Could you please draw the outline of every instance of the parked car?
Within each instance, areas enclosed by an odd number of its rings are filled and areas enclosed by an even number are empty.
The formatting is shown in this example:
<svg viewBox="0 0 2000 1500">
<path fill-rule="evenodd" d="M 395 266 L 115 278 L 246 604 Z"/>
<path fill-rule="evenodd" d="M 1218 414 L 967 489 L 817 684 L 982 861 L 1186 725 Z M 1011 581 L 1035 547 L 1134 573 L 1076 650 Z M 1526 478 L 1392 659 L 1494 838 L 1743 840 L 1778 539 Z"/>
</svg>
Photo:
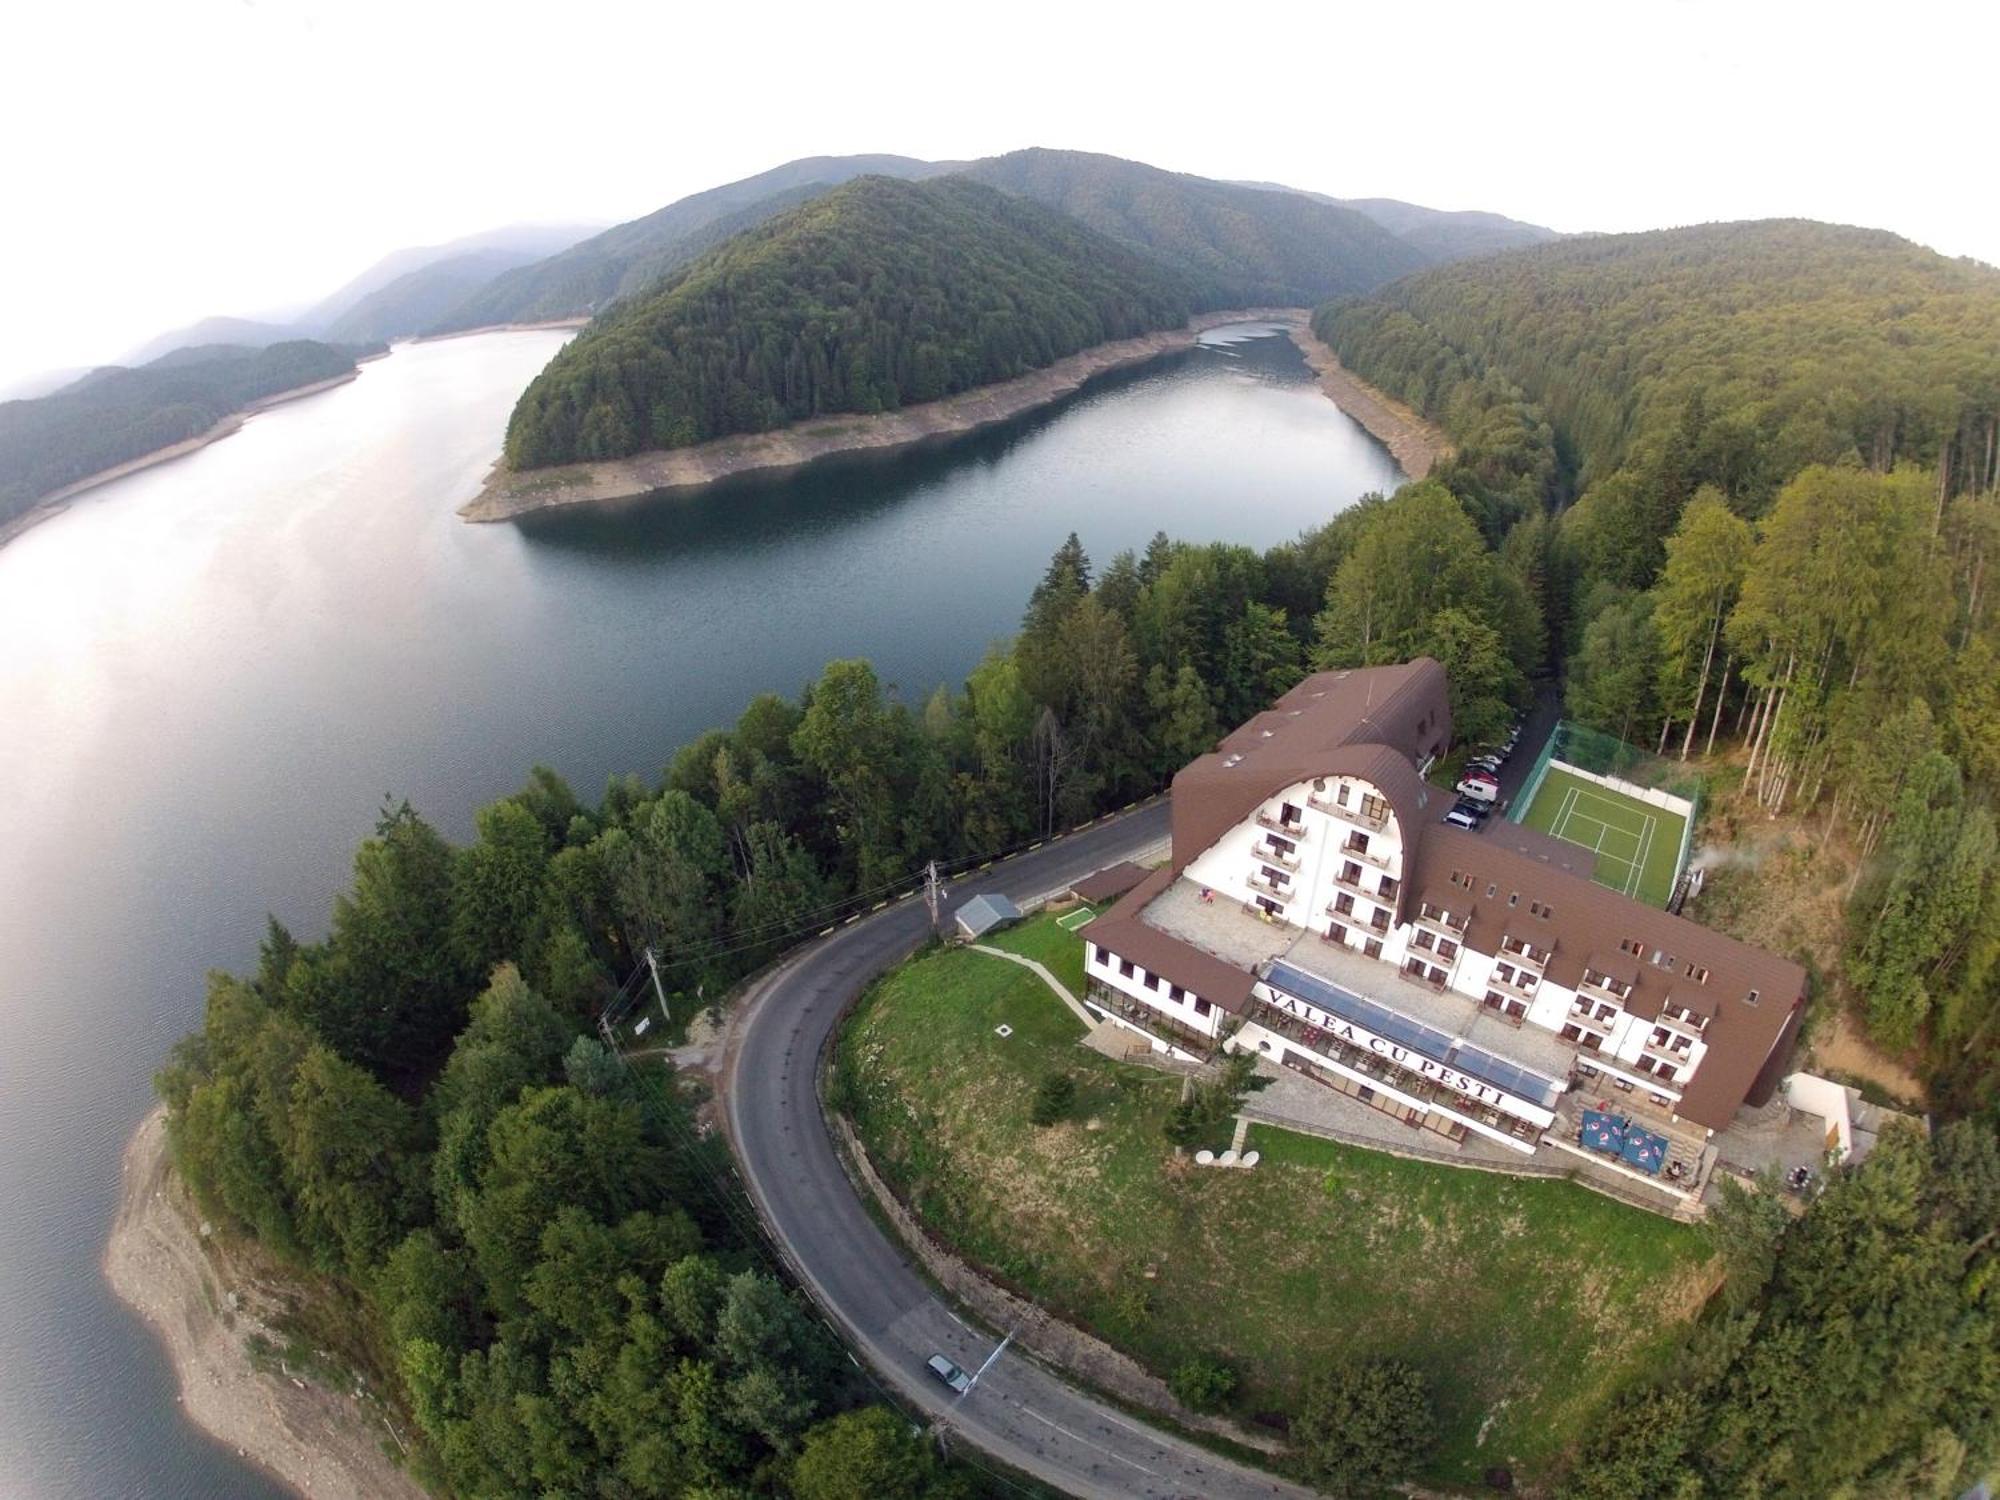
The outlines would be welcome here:
<svg viewBox="0 0 2000 1500">
<path fill-rule="evenodd" d="M 956 1393 L 962 1395 L 970 1388 L 971 1378 L 955 1363 L 941 1354 L 934 1354 L 928 1361 L 928 1367 L 933 1374 Z"/>
<path fill-rule="evenodd" d="M 1497 781 L 1469 776 L 1458 783 L 1455 789 L 1461 796 L 1478 802 L 1490 804 L 1496 802 L 1499 794 Z"/>
<path fill-rule="evenodd" d="M 1493 811 L 1492 805 L 1469 798 L 1461 797 L 1454 805 L 1453 810 L 1465 812 L 1482 821 Z"/>
<path fill-rule="evenodd" d="M 1442 821 L 1449 825 L 1469 830 L 1476 830 L 1481 824 L 1484 818 L 1467 810 L 1464 802 L 1454 805 L 1444 816 Z"/>
<path fill-rule="evenodd" d="M 1504 758 L 1498 755 L 1481 755 L 1466 761 L 1466 770 L 1471 771 L 1485 771 L 1496 775 L 1504 763 Z"/>
</svg>

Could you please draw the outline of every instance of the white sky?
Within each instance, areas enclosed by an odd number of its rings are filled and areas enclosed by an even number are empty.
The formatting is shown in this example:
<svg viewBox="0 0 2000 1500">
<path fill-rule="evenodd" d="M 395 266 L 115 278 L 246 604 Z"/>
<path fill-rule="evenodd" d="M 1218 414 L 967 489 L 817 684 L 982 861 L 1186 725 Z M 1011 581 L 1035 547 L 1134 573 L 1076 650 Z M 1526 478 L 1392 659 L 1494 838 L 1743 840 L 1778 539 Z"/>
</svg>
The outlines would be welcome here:
<svg viewBox="0 0 2000 1500">
<path fill-rule="evenodd" d="M 515 222 L 614 221 L 801 155 L 874 151 L 957 159 L 1039 144 L 1102 151 L 1206 175 L 1271 180 L 1345 196 L 1393 196 L 1445 208 L 1484 207 L 1564 229 L 1635 229 L 1714 219 L 1799 215 L 1887 227 L 1944 251 L 2000 262 L 2000 214 L 1985 183 L 1997 125 L 1984 76 L 2000 42 L 2000 8 L 1989 0 L 1619 3 L 1203 3 L 838 3 L 362 0 L 23 0 L 0 13 L 0 120 L 8 225 L 0 240 L 0 384 L 41 369 L 104 361 L 163 329 L 211 313 L 247 314 L 311 302 L 387 251 Z"/>
</svg>

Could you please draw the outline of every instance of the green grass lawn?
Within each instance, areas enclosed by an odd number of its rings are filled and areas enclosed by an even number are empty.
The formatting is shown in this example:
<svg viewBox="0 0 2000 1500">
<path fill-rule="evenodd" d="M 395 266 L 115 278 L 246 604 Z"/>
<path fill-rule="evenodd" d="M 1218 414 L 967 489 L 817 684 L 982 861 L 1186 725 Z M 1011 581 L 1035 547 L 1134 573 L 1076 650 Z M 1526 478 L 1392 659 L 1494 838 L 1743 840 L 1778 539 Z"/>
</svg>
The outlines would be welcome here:
<svg viewBox="0 0 2000 1500">
<path fill-rule="evenodd" d="M 1547 769 L 1529 807 L 1519 816 L 1519 822 L 1595 853 L 1594 879 L 1600 884 L 1657 907 L 1665 907 L 1672 895 L 1686 820 L 1683 815 L 1594 783 L 1552 763 Z"/>
<path fill-rule="evenodd" d="M 1195 1351 L 1228 1358 L 1244 1378 L 1240 1414 L 1289 1409 L 1309 1372 L 1340 1359 L 1385 1353 L 1409 1360 L 1430 1377 L 1444 1437 L 1427 1476 L 1434 1483 L 1475 1484 L 1485 1466 L 1508 1463 L 1530 1482 L 1578 1438 L 1606 1390 L 1657 1363 L 1709 1284 L 1696 1232 L 1556 1180 L 1523 1179 L 1423 1164 L 1258 1127 L 1249 1142 L 1264 1158 L 1253 1172 L 1200 1168 L 1172 1155 L 1159 1128 L 1179 1092 L 1179 1080 L 1076 1048 L 1083 1027 L 1031 972 L 988 955 L 950 949 L 926 954 L 886 976 L 863 1001 L 839 1042 L 840 1089 L 879 1165 L 923 1217 L 971 1258 L 1164 1373 Z M 1081 984 L 1081 943 L 1045 917 L 1002 934 L 1000 943 Z M 1027 1118 L 1035 1084 L 1056 1067 L 1077 1077 L 1079 1096 L 1071 1121 L 1039 1130 Z"/>
</svg>

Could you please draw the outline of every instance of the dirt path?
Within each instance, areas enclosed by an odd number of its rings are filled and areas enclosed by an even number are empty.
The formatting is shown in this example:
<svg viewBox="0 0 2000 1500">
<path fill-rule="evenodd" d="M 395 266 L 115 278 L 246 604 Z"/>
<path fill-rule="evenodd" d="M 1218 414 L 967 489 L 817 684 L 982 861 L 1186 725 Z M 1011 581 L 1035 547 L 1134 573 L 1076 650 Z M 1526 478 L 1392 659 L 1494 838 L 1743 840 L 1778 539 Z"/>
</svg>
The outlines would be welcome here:
<svg viewBox="0 0 2000 1500">
<path fill-rule="evenodd" d="M 383 1452 L 395 1441 L 373 1404 L 349 1391 L 336 1391 L 298 1374 L 260 1372 L 250 1357 L 247 1340 L 260 1333 L 281 1348 L 286 1340 L 265 1321 L 278 1309 L 272 1290 L 239 1273 L 206 1237 L 184 1188 L 171 1169 L 166 1151 L 164 1106 L 149 1114 L 126 1148 L 120 1208 L 101 1266 L 116 1295 L 144 1318 L 165 1345 L 179 1382 L 178 1402 L 196 1425 L 299 1494 L 318 1500 L 424 1500 L 425 1492 Z"/>
<path fill-rule="evenodd" d="M 1905 1104 L 1921 1108 L 1927 1093 L 1919 1076 L 1896 1060 L 1878 1049 L 1860 1033 L 1853 1020 L 1843 1010 L 1836 1010 L 1815 1029 L 1808 1048 L 1810 1065 L 1819 1072 L 1872 1082 Z"/>
</svg>

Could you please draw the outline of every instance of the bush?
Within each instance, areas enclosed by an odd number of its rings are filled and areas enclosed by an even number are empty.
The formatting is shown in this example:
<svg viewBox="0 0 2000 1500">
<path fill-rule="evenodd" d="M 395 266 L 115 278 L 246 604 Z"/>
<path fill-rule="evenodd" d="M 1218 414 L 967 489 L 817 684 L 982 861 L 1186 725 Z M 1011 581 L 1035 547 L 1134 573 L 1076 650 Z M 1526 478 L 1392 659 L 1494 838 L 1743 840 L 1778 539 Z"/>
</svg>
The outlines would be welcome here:
<svg viewBox="0 0 2000 1500">
<path fill-rule="evenodd" d="M 1368 1495 L 1416 1466 L 1430 1446 L 1436 1423 L 1422 1377 L 1406 1363 L 1384 1359 L 1346 1365 L 1310 1380 L 1292 1432 L 1306 1477 L 1334 1496 Z"/>
<path fill-rule="evenodd" d="M 1048 1126 L 1057 1123 L 1067 1115 L 1075 1099 L 1076 1085 L 1074 1078 L 1066 1072 L 1056 1071 L 1045 1075 L 1037 1089 L 1031 1111 L 1031 1121 L 1038 1126 Z"/>
<path fill-rule="evenodd" d="M 1235 1393 L 1239 1379 L 1234 1369 L 1222 1362 L 1202 1355 L 1195 1355 L 1184 1361 L 1172 1372 L 1168 1384 L 1174 1396 L 1192 1410 L 1207 1412 L 1219 1408 Z"/>
</svg>

